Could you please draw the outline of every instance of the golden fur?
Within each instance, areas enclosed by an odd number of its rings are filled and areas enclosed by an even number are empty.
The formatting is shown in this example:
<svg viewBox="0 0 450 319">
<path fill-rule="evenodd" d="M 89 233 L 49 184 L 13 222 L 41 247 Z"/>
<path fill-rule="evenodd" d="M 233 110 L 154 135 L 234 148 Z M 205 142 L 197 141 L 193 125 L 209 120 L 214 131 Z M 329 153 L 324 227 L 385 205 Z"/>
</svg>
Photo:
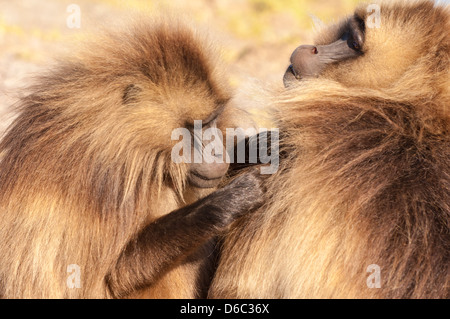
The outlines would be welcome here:
<svg viewBox="0 0 450 319">
<path fill-rule="evenodd" d="M 209 296 L 215 298 L 450 298 L 450 65 L 450 7 L 436 6 L 433 1 L 386 1 L 381 4 L 381 28 L 366 29 L 366 40 L 363 47 L 364 56 L 329 67 L 319 78 L 302 81 L 273 98 L 274 116 L 282 135 L 281 148 L 286 155 L 278 172 L 267 180 L 267 203 L 258 212 L 239 221 L 225 238 L 222 255 Z M 319 33 L 316 44 L 326 44 L 337 40 L 341 23 Z M 368 265 L 380 265 L 381 289 L 368 288 Z M 366 5 L 360 5 L 356 12 L 364 21 L 367 14 Z"/>
<path fill-rule="evenodd" d="M 111 270 L 126 244 L 146 225 L 158 218 L 205 195 L 204 191 L 187 187 L 187 165 L 175 165 L 170 158 L 172 146 L 178 141 L 171 141 L 171 131 L 205 118 L 229 101 L 230 94 L 220 68 L 214 58 L 217 54 L 209 46 L 204 38 L 184 25 L 171 23 L 138 23 L 121 32 L 107 34 L 76 55 L 61 62 L 53 69 L 38 78 L 29 95 L 20 101 L 18 116 L 1 142 L 0 183 L 0 297 L 7 298 L 97 298 L 111 297 L 105 286 L 105 277 Z M 201 295 L 200 284 L 203 275 L 197 272 L 211 251 L 200 251 L 186 261 L 171 269 L 146 293 L 146 297 L 191 298 Z M 67 267 L 73 263 L 81 267 L 81 288 L 70 289 L 67 285 Z M 230 127 L 230 116 L 234 113 L 226 109 L 218 123 L 218 128 Z"/>
</svg>

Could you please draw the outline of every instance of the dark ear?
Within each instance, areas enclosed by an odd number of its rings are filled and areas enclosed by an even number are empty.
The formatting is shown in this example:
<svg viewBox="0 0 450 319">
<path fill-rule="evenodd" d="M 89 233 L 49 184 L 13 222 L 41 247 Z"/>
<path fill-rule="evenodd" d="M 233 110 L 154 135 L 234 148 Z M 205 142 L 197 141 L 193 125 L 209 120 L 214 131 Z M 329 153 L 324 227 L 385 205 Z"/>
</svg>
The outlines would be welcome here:
<svg viewBox="0 0 450 319">
<path fill-rule="evenodd" d="M 140 87 L 134 84 L 130 84 L 124 89 L 122 97 L 122 102 L 124 105 L 128 104 L 135 103 L 139 100 L 138 95 L 139 97 L 139 93 L 143 90 Z"/>
</svg>

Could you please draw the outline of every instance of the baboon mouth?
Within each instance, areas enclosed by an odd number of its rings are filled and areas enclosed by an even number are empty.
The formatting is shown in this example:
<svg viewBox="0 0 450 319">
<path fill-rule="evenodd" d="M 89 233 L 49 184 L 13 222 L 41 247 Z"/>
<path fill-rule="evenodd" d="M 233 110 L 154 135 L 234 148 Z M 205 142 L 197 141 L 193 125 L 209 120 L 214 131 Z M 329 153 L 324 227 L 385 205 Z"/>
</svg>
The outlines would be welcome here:
<svg viewBox="0 0 450 319">
<path fill-rule="evenodd" d="M 194 186 L 200 188 L 213 188 L 217 186 L 220 182 L 223 176 L 217 177 L 208 177 L 200 174 L 192 170 L 189 176 L 189 183 Z"/>
<path fill-rule="evenodd" d="M 294 69 L 292 65 L 290 65 L 287 69 L 284 75 L 283 80 L 284 85 L 286 88 L 290 86 L 292 83 L 301 79 L 301 77 L 295 73 Z"/>
</svg>

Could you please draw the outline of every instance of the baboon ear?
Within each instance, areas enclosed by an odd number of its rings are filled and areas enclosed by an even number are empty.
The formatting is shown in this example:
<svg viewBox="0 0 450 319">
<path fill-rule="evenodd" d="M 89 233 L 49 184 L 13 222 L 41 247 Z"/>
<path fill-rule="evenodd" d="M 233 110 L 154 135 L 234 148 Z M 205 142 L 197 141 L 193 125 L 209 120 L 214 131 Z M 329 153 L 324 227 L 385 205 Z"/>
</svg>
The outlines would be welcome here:
<svg viewBox="0 0 450 319">
<path fill-rule="evenodd" d="M 122 99 L 122 103 L 125 105 L 135 103 L 139 100 L 138 95 L 139 97 L 139 93 L 143 90 L 140 87 L 134 84 L 130 84 L 126 86 L 123 92 Z"/>
</svg>

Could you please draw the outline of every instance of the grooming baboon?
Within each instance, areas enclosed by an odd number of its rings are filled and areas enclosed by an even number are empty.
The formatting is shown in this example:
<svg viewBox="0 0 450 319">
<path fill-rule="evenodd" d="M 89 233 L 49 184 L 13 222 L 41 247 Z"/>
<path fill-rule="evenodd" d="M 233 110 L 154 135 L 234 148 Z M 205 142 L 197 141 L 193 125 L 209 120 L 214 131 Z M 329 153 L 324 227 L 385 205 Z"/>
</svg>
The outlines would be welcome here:
<svg viewBox="0 0 450 319">
<path fill-rule="evenodd" d="M 391 2 L 380 3 L 381 14 L 378 27 L 371 24 L 374 12 L 366 5 L 359 6 L 354 15 L 320 33 L 314 46 L 301 46 L 292 54 L 290 66 L 284 78 L 287 88 L 275 98 L 274 115 L 281 133 L 281 149 L 286 155 L 277 174 L 268 179 L 267 203 L 254 214 L 238 221 L 225 238 L 221 258 L 209 296 L 218 298 L 450 298 L 450 74 L 450 8 L 430 1 Z"/>
<path fill-rule="evenodd" d="M 230 94 L 213 52 L 201 37 L 182 24 L 137 23 L 127 31 L 110 34 L 79 54 L 60 63 L 45 75 L 38 78 L 29 95 L 19 102 L 19 114 L 0 144 L 0 296 L 4 298 L 64 298 L 145 297 L 184 298 L 201 297 L 211 277 L 212 239 L 238 217 L 259 203 L 261 195 L 258 178 L 250 174 L 209 195 L 226 172 L 228 164 L 175 164 L 171 158 L 171 151 L 176 142 L 170 139 L 173 129 L 193 126 L 195 120 L 203 120 L 204 127 L 216 126 L 221 129 L 230 126 L 237 111 L 228 109 Z M 74 275 L 79 275 L 78 281 L 72 281 Z M 209 156 L 223 156 L 217 153 Z"/>
</svg>

